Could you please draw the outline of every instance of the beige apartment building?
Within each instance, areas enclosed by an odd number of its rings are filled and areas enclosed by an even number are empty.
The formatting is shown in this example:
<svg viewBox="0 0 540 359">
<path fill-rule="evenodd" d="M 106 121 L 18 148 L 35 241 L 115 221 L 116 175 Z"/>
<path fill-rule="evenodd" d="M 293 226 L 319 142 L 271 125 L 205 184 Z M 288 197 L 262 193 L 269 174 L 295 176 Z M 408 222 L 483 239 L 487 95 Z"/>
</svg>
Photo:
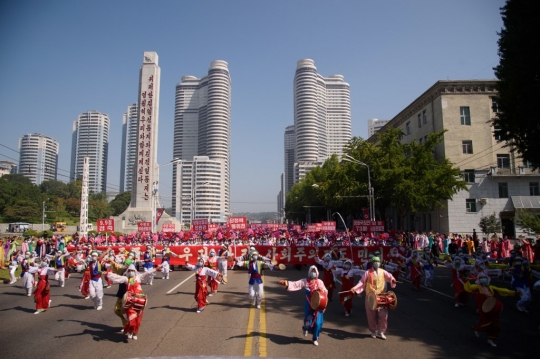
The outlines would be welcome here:
<svg viewBox="0 0 540 359">
<path fill-rule="evenodd" d="M 517 207 L 539 208 L 534 203 L 538 203 L 540 175 L 538 171 L 533 171 L 530 165 L 522 160 L 508 147 L 503 146 L 507 143 L 497 141 L 497 131 L 489 122 L 496 114 L 497 108 L 495 84 L 497 80 L 448 80 L 438 81 L 386 124 L 380 131 L 393 127 L 399 128 L 404 134 L 402 142 L 406 143 L 426 141 L 429 134 L 446 129 L 443 141 L 436 147 L 434 154 L 437 159 L 448 158 L 455 166 L 459 167 L 468 184 L 469 191 L 460 191 L 442 208 L 430 213 L 413 213 L 404 222 L 404 230 L 436 230 L 447 233 L 471 233 L 474 227 L 480 233 L 479 222 L 482 217 L 495 213 L 501 220 L 503 227 L 503 234 L 513 237 L 523 233 L 515 221 Z M 387 224 L 397 223 L 391 210 L 385 215 Z M 368 141 L 376 142 L 376 136 L 371 136 Z"/>
</svg>

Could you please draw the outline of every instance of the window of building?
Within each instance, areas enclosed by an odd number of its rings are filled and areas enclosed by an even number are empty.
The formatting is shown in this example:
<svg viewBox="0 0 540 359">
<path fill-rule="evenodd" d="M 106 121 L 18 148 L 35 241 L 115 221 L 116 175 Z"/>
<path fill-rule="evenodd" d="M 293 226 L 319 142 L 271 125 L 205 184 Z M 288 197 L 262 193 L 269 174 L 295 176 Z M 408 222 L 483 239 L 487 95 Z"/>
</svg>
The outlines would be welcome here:
<svg viewBox="0 0 540 359">
<path fill-rule="evenodd" d="M 411 125 L 410 121 L 406 123 L 406 135 L 410 135 L 411 133 Z"/>
<path fill-rule="evenodd" d="M 466 212 L 470 213 L 474 213 L 477 212 L 476 207 L 476 200 L 474 199 L 466 199 Z"/>
<path fill-rule="evenodd" d="M 492 102 L 492 110 L 494 113 L 498 113 L 499 112 L 498 109 L 498 103 L 497 98 L 493 97 L 491 98 Z"/>
<path fill-rule="evenodd" d="M 493 130 L 493 135 L 495 140 L 497 141 L 501 141 L 501 133 L 500 135 L 501 129 L 499 127 L 495 127 L 494 125 Z"/>
<path fill-rule="evenodd" d="M 462 141 L 462 145 L 463 153 L 466 154 L 471 154 L 473 153 L 472 140 L 464 140 Z"/>
<path fill-rule="evenodd" d="M 531 161 L 525 160 L 524 159 L 523 164 L 525 168 L 530 168 L 530 169 L 534 168 L 534 167 Z"/>
<path fill-rule="evenodd" d="M 470 110 L 470 108 L 468 107 L 460 107 L 460 113 L 461 125 L 471 125 Z"/>
<path fill-rule="evenodd" d="M 423 142 L 423 138 L 420 138 L 419 140 L 419 144 L 422 144 Z"/>
<path fill-rule="evenodd" d="M 426 110 L 423 110 L 422 117 L 423 115 L 423 124 L 427 124 L 427 115 Z"/>
<path fill-rule="evenodd" d="M 529 185 L 530 191 L 530 195 L 533 196 L 540 196 L 540 191 L 539 182 L 530 182 Z"/>
<path fill-rule="evenodd" d="M 468 170 L 464 170 L 464 180 L 469 183 L 474 183 L 475 181 L 475 173 L 474 169 L 470 169 Z"/>
<path fill-rule="evenodd" d="M 505 183 L 501 182 L 499 183 L 498 184 L 499 194 L 499 198 L 508 198 L 508 183 Z"/>
<path fill-rule="evenodd" d="M 418 128 L 421 128 L 422 126 L 422 119 L 421 114 L 418 114 Z"/>
<path fill-rule="evenodd" d="M 498 168 L 509 169 L 510 167 L 510 155 L 508 154 L 497 154 L 497 166 Z"/>
</svg>

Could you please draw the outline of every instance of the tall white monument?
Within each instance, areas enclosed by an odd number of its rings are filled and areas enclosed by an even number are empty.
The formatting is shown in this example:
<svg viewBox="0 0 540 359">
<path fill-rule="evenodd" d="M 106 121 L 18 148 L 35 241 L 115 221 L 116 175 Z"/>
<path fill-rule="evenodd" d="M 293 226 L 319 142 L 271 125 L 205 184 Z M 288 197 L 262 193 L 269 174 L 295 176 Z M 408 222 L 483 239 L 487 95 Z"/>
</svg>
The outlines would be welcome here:
<svg viewBox="0 0 540 359">
<path fill-rule="evenodd" d="M 80 215 L 79 230 L 79 238 L 83 237 L 88 238 L 88 191 L 89 169 L 89 157 L 83 157 L 83 172 L 82 176 L 81 199 Z"/>
<path fill-rule="evenodd" d="M 138 112 L 137 119 L 138 125 L 136 162 L 134 166 L 131 201 L 130 205 L 126 211 L 115 219 L 115 230 L 125 232 L 137 230 L 139 222 L 154 222 L 157 199 L 158 172 L 157 157 L 160 75 L 160 69 L 158 65 L 158 56 L 156 52 L 144 52 L 143 59 L 143 64 L 140 69 L 138 100 Z"/>
</svg>

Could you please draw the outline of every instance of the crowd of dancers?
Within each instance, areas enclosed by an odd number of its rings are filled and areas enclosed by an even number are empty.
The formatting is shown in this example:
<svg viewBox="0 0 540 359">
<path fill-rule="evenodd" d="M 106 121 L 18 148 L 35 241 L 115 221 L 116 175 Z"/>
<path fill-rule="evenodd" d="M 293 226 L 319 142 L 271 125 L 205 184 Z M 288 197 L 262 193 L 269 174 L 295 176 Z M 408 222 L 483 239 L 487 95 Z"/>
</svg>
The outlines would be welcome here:
<svg viewBox="0 0 540 359">
<path fill-rule="evenodd" d="M 336 282 L 340 282 L 339 301 L 347 318 L 353 311 L 353 296 L 366 292 L 365 309 L 371 337 L 385 339 L 388 323 L 388 310 L 396 299 L 389 294 L 389 287 L 394 288 L 400 278 L 409 279 L 414 290 L 421 290 L 421 285 L 432 287 L 435 280 L 435 266 L 442 265 L 451 268 L 454 297 L 454 306 L 458 308 L 467 304 L 472 293 L 478 310 L 478 323 L 472 327 L 477 337 L 486 332 L 489 345 L 495 346 L 500 332 L 499 317 L 503 307 L 498 296 L 517 296 L 516 309 L 526 313 L 532 300 L 531 288 L 540 289 L 539 273 L 533 263 L 538 244 L 534 245 L 532 253 L 519 244 L 507 249 L 508 253 L 502 253 L 497 245 L 494 250 L 484 246 L 471 247 L 467 242 L 474 242 L 468 237 L 458 246 L 439 251 L 434 250 L 444 238 L 433 237 L 433 244 L 426 243 L 423 248 L 410 241 L 387 240 L 391 247 L 385 258 L 378 250 L 370 253 L 367 262 L 355 263 L 346 257 L 342 247 L 336 242 L 309 268 L 306 278 L 296 281 L 278 281 L 289 291 L 305 290 L 303 334 L 312 334 L 312 344 L 318 345 L 327 303 L 318 307 L 313 305 L 315 295 L 318 301 L 320 295 L 332 302 L 337 287 Z M 170 279 L 171 257 L 177 256 L 166 244 L 160 251 L 148 243 L 144 252 L 127 251 L 122 247 L 109 248 L 101 253 L 90 244 L 82 244 L 70 253 L 63 238 L 59 238 L 53 243 L 40 238 L 37 242 L 25 238 L 19 249 L 9 238 L 2 246 L 5 256 L 7 248 L 11 285 L 21 278 L 26 296 L 35 296 L 36 315 L 45 312 L 51 304 L 50 294 L 52 277 L 62 288 L 72 272 L 83 273 L 79 288 L 82 298 L 92 299 L 94 310 L 103 310 L 103 289 L 118 284 L 118 289 L 114 312 L 121 320 L 123 333 L 130 339 L 137 339 L 147 299 L 141 284 L 151 285 L 159 271 L 163 279 Z M 199 251 L 195 266 L 185 262 L 183 268 L 195 272 L 196 280 L 194 298 L 197 303 L 197 313 L 201 313 L 208 304 L 208 298 L 218 293 L 219 286 L 227 283 L 227 269 L 230 265 L 248 269 L 248 298 L 253 307 L 260 308 L 264 296 L 263 269 L 273 270 L 277 264 L 275 260 L 261 256 L 254 245 L 242 256 L 235 258 L 228 243 L 223 242 L 220 250 L 211 249 L 207 255 Z M 510 278 L 509 288 L 493 286 L 492 278 Z M 22 269 L 18 279 L 15 274 L 18 267 Z"/>
</svg>

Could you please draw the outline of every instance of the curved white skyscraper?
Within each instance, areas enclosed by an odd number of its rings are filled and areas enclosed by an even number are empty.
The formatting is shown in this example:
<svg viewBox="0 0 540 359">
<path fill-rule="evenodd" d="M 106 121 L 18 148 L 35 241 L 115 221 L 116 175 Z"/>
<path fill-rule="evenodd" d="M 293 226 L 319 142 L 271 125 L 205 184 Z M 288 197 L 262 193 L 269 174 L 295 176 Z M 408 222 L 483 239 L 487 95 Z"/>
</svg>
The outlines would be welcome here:
<svg viewBox="0 0 540 359">
<path fill-rule="evenodd" d="M 335 75 L 325 78 L 318 74 L 313 60 L 309 59 L 298 60 L 294 80 L 294 108 L 295 152 L 295 183 L 302 179 L 306 172 L 321 163 L 333 154 L 341 155 L 346 144 L 352 137 L 350 102 L 350 91 L 349 84 L 345 82 L 343 75 Z"/>
<path fill-rule="evenodd" d="M 225 217 L 229 213 L 230 203 L 230 127 L 231 81 L 227 61 L 216 60 L 212 62 L 207 75 L 199 79 L 193 76 L 183 76 L 181 82 L 176 86 L 175 109 L 174 140 L 173 157 L 183 160 L 180 164 L 174 164 L 173 175 L 173 212 L 184 221 L 194 218 L 207 218 L 217 222 L 223 222 Z M 177 166 L 181 166 L 179 182 L 182 199 L 177 206 Z M 182 217 L 176 209 L 181 207 Z"/>
<path fill-rule="evenodd" d="M 127 107 L 127 112 L 123 114 L 122 123 L 122 143 L 120 177 L 120 193 L 132 190 L 134 170 L 137 158 L 138 142 L 138 103 L 133 103 Z"/>
<path fill-rule="evenodd" d="M 57 167 L 59 148 L 58 142 L 50 137 L 40 134 L 28 134 L 19 139 L 19 150 L 20 154 L 19 163 L 19 173 L 29 178 L 34 184 L 39 185 L 46 180 L 57 180 Z"/>
<path fill-rule="evenodd" d="M 108 115 L 94 110 L 90 110 L 79 115 L 77 120 L 73 121 L 72 147 L 72 151 L 70 177 L 70 182 L 83 175 L 84 157 L 89 157 L 89 191 L 96 193 L 102 192 L 106 192 L 108 149 L 108 144 L 110 124 Z"/>
</svg>

